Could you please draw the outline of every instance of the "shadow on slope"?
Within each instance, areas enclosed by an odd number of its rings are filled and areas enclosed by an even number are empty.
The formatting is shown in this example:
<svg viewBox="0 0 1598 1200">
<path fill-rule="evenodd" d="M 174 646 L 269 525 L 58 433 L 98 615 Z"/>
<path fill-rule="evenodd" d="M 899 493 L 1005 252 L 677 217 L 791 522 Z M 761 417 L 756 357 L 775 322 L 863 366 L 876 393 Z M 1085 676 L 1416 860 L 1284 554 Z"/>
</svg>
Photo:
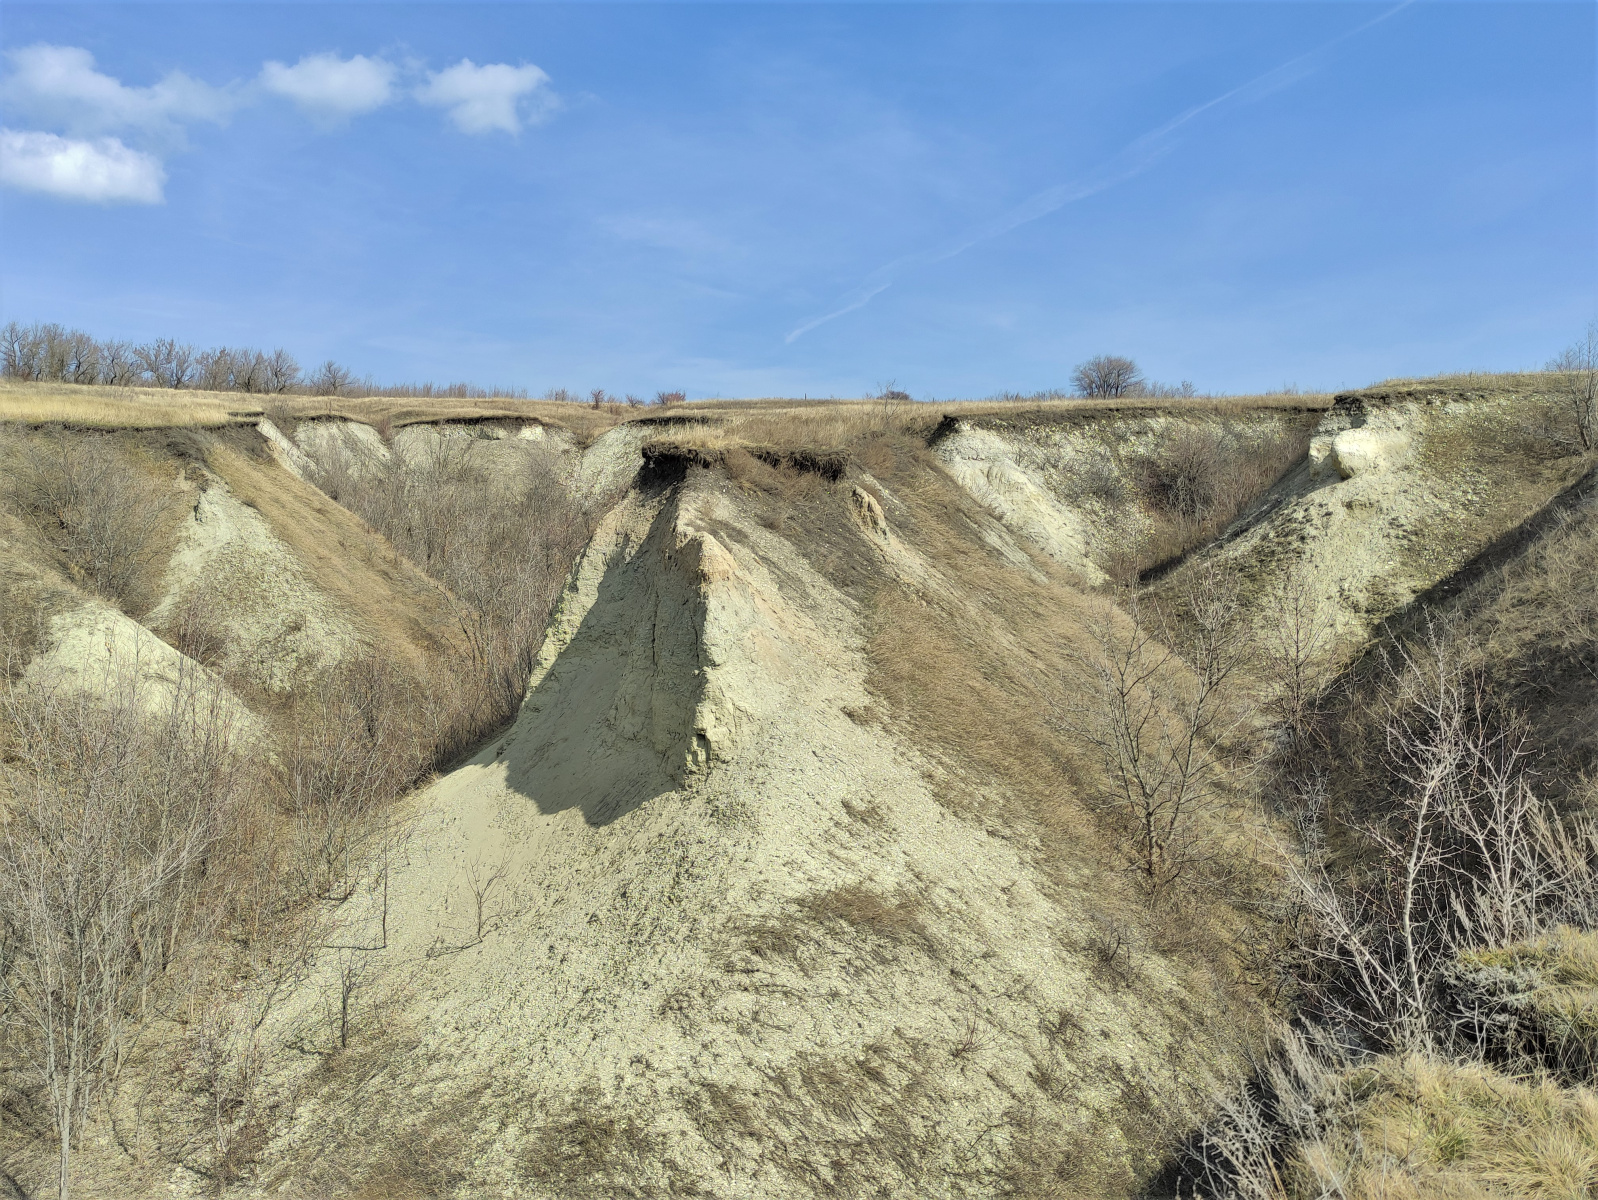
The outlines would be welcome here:
<svg viewBox="0 0 1598 1200">
<path fill-rule="evenodd" d="M 704 603 L 691 581 L 672 565 L 668 551 L 677 505 L 670 503 L 654 516 L 643 542 L 634 546 L 612 529 L 603 531 L 586 553 L 566 591 L 556 627 L 581 613 L 574 628 L 560 631 L 541 654 L 515 730 L 506 738 L 528 746 L 512 758 L 506 786 L 533 801 L 544 815 L 578 807 L 589 825 L 605 825 L 680 785 L 684 765 L 700 751 L 691 725 L 703 683 L 699 631 Z"/>
</svg>

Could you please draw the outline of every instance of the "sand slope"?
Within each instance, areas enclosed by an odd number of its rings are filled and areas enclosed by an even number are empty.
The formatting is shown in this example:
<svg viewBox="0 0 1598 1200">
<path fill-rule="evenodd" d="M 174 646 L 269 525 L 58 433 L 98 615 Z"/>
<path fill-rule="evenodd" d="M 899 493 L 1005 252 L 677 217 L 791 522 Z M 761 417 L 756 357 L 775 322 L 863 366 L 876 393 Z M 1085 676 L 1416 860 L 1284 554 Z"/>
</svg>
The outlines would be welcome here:
<svg viewBox="0 0 1598 1200">
<path fill-rule="evenodd" d="M 303 1058 L 279 1062 L 279 1086 L 299 1091 L 299 1108 L 269 1158 L 305 1164 L 328 1155 L 328 1128 L 348 1130 L 343 1153 L 380 1160 L 447 1123 L 462 1195 L 643 1195 L 674 1188 L 727 1197 L 990 1194 L 1031 1155 L 1025 1130 L 1048 1130 L 1046 1157 L 1075 1156 L 1084 1186 L 1121 1177 L 1150 1103 L 1199 1085 L 1224 1048 L 1168 1002 L 1184 985 L 1151 957 L 1134 992 L 1100 979 L 1083 948 L 1091 902 L 1046 883 L 1023 838 L 945 807 L 913 750 L 848 713 L 866 706 L 860 614 L 779 537 L 744 517 L 736 500 L 705 475 L 674 492 L 633 496 L 610 516 L 574 574 L 515 728 L 417 798 L 414 825 L 389 870 L 384 950 L 328 952 L 278 1033 L 287 1041 L 324 1042 L 339 970 L 356 957 L 365 971 L 362 1034 L 381 1063 L 353 1109 L 343 1084 L 318 1087 Z M 383 939 L 382 889 L 375 884 L 340 913 L 342 945 L 375 945 Z M 472 884 L 502 864 L 506 875 L 490 897 L 481 943 Z M 628 1132 L 589 1144 L 567 1135 L 586 1120 Z"/>
</svg>

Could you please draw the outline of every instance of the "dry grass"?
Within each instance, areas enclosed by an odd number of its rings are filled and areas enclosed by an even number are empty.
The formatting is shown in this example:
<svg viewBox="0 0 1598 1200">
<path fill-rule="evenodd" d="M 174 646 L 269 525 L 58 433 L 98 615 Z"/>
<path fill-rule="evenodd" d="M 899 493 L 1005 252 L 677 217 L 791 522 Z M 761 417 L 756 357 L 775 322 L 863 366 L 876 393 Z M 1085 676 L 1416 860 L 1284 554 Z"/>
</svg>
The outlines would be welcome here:
<svg viewBox="0 0 1598 1200">
<path fill-rule="evenodd" d="M 1472 949 L 1461 954 L 1449 978 L 1452 1005 L 1499 1062 L 1530 1063 L 1572 1081 L 1592 1080 L 1598 1067 L 1598 934 L 1566 926 L 1506 947 Z"/>
<path fill-rule="evenodd" d="M 1216 398 L 1093 400 L 975 400 L 923 404 L 905 401 L 756 399 L 695 401 L 666 408 L 635 408 L 612 403 L 599 406 L 554 401 L 439 397 L 328 397 L 25 382 L 0 379 L 0 420 L 111 428 L 215 426 L 269 416 L 288 422 L 338 416 L 382 428 L 434 422 L 533 421 L 570 430 L 583 442 L 618 424 L 637 421 L 679 428 L 718 429 L 703 445 L 847 446 L 873 433 L 933 426 L 944 414 L 967 417 L 1032 413 L 1087 416 L 1112 412 L 1231 412 L 1252 409 L 1300 409 L 1318 411 L 1331 406 L 1331 395 L 1290 393 Z"/>
<path fill-rule="evenodd" d="M 208 466 L 221 477 L 239 500 L 258 511 L 304 563 L 313 582 L 356 619 L 371 645 L 379 646 L 419 675 L 427 655 L 448 651 L 456 645 L 455 615 L 446 593 L 356 517 L 312 486 L 292 477 L 269 459 L 218 445 L 207 454 Z"/>
<path fill-rule="evenodd" d="M 1353 1069 L 1334 1081 L 1330 1096 L 1321 1097 L 1334 1114 L 1324 1135 L 1298 1147 L 1292 1157 L 1284 1195 L 1295 1200 L 1332 1195 L 1355 1200 L 1469 1200 L 1508 1197 L 1542 1200 L 1585 1200 L 1598 1188 L 1598 1095 L 1586 1087 L 1563 1088 L 1548 1080 L 1511 1078 L 1485 1066 L 1456 1064 L 1417 1055 L 1379 1059 L 1374 1065 Z"/>
<path fill-rule="evenodd" d="M 27 383 L 0 378 L 0 420 L 33 424 L 60 423 L 78 427 L 116 428 L 216 427 L 228 424 L 245 415 L 259 415 L 259 409 L 248 402 L 252 398 L 236 394 L 125 387 L 120 388 L 46 383 Z"/>
<path fill-rule="evenodd" d="M 382 428 L 434 422 L 530 421 L 569 429 L 581 439 L 590 438 L 637 412 L 611 405 L 597 410 L 580 404 L 497 399 L 282 396 L 223 392 L 25 382 L 0 378 L 0 420 L 34 424 L 59 423 L 75 427 L 126 428 L 216 427 L 269 417 L 286 422 L 340 417 Z"/>
<path fill-rule="evenodd" d="M 838 922 L 867 933 L 891 945 L 927 944 L 927 933 L 921 917 L 921 900 L 905 892 L 884 896 L 861 885 L 845 885 L 805 898 L 798 907 L 811 918 L 823 922 Z"/>
<path fill-rule="evenodd" d="M 1452 398 L 1483 398 L 1491 396 L 1546 394 L 1557 384 L 1559 376 L 1550 372 L 1464 372 L 1422 377 L 1397 377 L 1377 382 L 1359 390 L 1357 394 L 1378 398 L 1390 397 L 1408 399 L 1431 394 L 1446 394 Z"/>
<path fill-rule="evenodd" d="M 692 401 L 667 408 L 496 398 L 262 395 L 0 380 L 0 418 L 35 423 L 54 422 L 99 427 L 213 426 L 270 415 L 289 421 L 341 417 L 381 428 L 442 421 L 534 421 L 570 430 L 584 443 L 617 424 L 632 422 L 667 425 L 677 432 L 694 428 L 694 442 L 704 448 L 751 445 L 844 448 L 877 433 L 931 429 L 944 414 L 959 418 L 1006 417 L 1033 413 L 1044 419 L 1086 418 L 1113 413 L 1234 415 L 1252 410 L 1318 412 L 1332 407 L 1333 394 L 1288 392 L 1183 398 L 953 400 L 925 403 L 872 399 L 720 399 Z M 1377 401 L 1446 393 L 1472 397 L 1545 393 L 1551 387 L 1549 374 L 1475 374 L 1384 381 L 1354 394 Z"/>
</svg>

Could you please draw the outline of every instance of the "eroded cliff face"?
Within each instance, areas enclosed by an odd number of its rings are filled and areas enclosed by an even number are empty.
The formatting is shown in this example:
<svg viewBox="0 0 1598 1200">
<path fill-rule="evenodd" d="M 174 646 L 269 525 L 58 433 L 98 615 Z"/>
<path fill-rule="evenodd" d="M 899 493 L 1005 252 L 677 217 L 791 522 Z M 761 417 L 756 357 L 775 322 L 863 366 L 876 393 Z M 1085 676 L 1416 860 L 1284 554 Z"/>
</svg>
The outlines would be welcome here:
<svg viewBox="0 0 1598 1200">
<path fill-rule="evenodd" d="M 1297 573 L 1332 627 L 1341 654 L 1353 653 L 1378 625 L 1532 515 L 1580 475 L 1581 465 L 1537 434 L 1548 399 L 1532 389 L 1484 382 L 1474 390 L 1424 382 L 1344 395 L 1322 413 L 1262 409 L 1218 416 L 1201 412 L 1108 413 L 1096 418 L 981 417 L 948 422 L 935 450 L 954 478 L 992 513 L 1015 540 L 1070 568 L 1088 583 L 1102 582 L 1119 552 L 1148 538 L 1160 514 L 1158 499 L 1149 497 L 1146 475 L 1165 447 L 1198 431 L 1214 438 L 1214 452 L 1246 463 L 1301 435 L 1308 451 L 1290 457 L 1229 522 L 1192 548 L 1190 563 L 1220 563 L 1246 580 L 1245 592 L 1263 621 L 1270 582 Z"/>
<path fill-rule="evenodd" d="M 1119 977 L 1089 948 L 1104 898 L 1064 887 L 1041 863 L 1032 830 L 950 804 L 926 755 L 868 712 L 865 613 L 786 539 L 752 520 L 738 494 L 708 471 L 659 492 L 637 492 L 609 516 L 573 574 L 514 728 L 416 797 L 414 821 L 386 873 L 340 913 L 340 942 L 383 950 L 330 952 L 272 1034 L 279 1044 L 327 1042 L 326 1014 L 353 953 L 360 953 L 359 1054 L 372 1066 L 354 1109 L 346 1079 L 285 1056 L 275 1061 L 276 1085 L 297 1096 L 296 1115 L 277 1132 L 270 1159 L 311 1166 L 331 1153 L 391 1166 L 413 1140 L 445 1136 L 464 1193 L 552 1196 L 686 1192 L 730 1196 L 993 1194 L 1007 1180 L 1060 1168 L 1084 1196 L 1125 1187 L 1146 1161 L 1162 1107 L 1179 1109 L 1235 1046 L 1209 1020 L 1223 1005 L 1162 954 L 1140 952 Z M 882 525 L 854 523 L 841 502 L 838 527 L 890 571 Z"/>
</svg>

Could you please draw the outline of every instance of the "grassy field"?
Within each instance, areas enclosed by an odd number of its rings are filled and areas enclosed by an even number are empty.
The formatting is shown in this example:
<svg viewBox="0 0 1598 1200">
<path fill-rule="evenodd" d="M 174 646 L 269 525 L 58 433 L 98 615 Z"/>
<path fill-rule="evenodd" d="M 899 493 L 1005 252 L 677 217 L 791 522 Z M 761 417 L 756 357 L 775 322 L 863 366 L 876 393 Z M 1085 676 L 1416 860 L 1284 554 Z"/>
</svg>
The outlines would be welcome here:
<svg viewBox="0 0 1598 1200">
<path fill-rule="evenodd" d="M 717 399 L 687 402 L 668 409 L 607 404 L 603 407 L 541 400 L 370 397 L 257 396 L 240 393 L 0 381 L 0 419 L 34 424 L 55 423 L 100 428 L 212 427 L 267 417 L 296 420 L 340 417 L 376 426 L 394 427 L 442 421 L 530 420 L 566 428 L 585 440 L 623 422 L 637 421 L 739 426 L 736 442 L 846 443 L 859 434 L 951 414 L 966 417 L 1002 416 L 1009 413 L 1074 414 L 1114 411 L 1225 411 L 1250 408 L 1327 408 L 1332 395 L 1285 393 L 1236 397 L 946 401 L 928 404 L 874 400 Z"/>
</svg>

